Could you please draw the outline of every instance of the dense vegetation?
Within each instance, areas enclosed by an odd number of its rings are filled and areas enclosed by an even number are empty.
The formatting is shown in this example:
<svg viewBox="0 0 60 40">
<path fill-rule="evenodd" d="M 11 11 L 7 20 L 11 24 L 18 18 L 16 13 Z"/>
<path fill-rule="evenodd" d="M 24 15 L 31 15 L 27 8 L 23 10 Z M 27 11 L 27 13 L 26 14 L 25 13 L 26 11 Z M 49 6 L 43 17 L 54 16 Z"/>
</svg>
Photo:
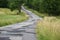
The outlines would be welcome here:
<svg viewBox="0 0 60 40">
<path fill-rule="evenodd" d="M 50 15 L 56 15 L 54 16 L 60 15 L 60 0 L 27 0 L 26 4 L 28 7 L 38 11 L 42 13 L 46 13 Z"/>
<path fill-rule="evenodd" d="M 28 6 L 28 7 L 38 11 L 44 13 L 51 15 L 56 15 L 54 16 L 60 15 L 60 0 L 0 0 L 0 7 L 7 7 L 11 9 L 11 10 L 18 9 L 20 13 L 21 12 L 20 8 L 21 10 L 21 5 L 24 4 Z"/>
<path fill-rule="evenodd" d="M 6 0 L 0 0 L 0 8 L 1 8 L 4 7 L 2 8 L 8 7 L 8 1 Z"/>
</svg>

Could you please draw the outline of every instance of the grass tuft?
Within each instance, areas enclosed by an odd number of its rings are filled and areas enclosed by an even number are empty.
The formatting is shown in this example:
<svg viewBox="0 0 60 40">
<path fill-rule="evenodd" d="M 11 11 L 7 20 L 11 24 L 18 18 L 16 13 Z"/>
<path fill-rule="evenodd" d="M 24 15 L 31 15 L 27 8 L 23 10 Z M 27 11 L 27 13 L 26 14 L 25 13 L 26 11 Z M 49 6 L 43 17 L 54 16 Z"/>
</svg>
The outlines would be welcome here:
<svg viewBox="0 0 60 40">
<path fill-rule="evenodd" d="M 37 26 L 37 31 L 36 29 L 37 33 L 38 40 L 60 40 L 60 19 L 58 19 L 55 17 L 43 17 L 45 18 L 41 21 L 38 21 Z"/>
</svg>

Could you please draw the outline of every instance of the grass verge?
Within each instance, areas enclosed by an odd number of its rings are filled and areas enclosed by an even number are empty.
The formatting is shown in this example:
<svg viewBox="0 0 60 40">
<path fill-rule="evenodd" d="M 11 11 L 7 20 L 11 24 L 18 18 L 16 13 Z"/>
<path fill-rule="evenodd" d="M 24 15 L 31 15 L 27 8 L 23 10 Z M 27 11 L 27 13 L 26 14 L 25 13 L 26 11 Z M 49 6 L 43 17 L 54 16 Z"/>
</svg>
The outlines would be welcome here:
<svg viewBox="0 0 60 40">
<path fill-rule="evenodd" d="M 37 36 L 37 39 L 40 40 L 60 40 L 60 16 L 56 17 L 58 16 L 49 16 L 46 14 L 40 13 L 34 10 L 27 8 L 27 9 L 31 11 L 37 15 L 43 18 L 44 19 L 37 22 L 37 26 L 36 29 L 37 27 L 36 31 L 37 35 L 36 33 Z"/>
<path fill-rule="evenodd" d="M 28 19 L 27 15 L 23 12 L 20 13 L 20 15 L 16 15 L 18 11 L 19 10 L 10 11 L 10 9 L 4 8 L 0 8 L 0 27 L 3 26 L 12 24 L 21 22 Z"/>
<path fill-rule="evenodd" d="M 38 21 L 37 26 L 36 33 L 37 31 L 37 36 L 38 40 L 60 40 L 60 19 L 58 19 L 55 17 L 43 17 L 45 18 L 41 21 Z"/>
</svg>

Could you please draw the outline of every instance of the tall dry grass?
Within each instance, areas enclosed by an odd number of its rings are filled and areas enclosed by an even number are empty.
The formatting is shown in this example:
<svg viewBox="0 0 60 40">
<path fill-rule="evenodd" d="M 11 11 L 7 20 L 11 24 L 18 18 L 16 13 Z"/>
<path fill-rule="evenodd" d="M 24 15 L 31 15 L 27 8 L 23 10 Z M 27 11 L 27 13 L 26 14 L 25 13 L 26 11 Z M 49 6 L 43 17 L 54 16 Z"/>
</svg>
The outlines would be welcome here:
<svg viewBox="0 0 60 40">
<path fill-rule="evenodd" d="M 37 33 L 38 40 L 60 40 L 60 19 L 58 19 L 55 17 L 43 17 L 45 18 L 41 21 L 38 21 L 37 26 L 37 31 L 36 29 Z"/>
</svg>

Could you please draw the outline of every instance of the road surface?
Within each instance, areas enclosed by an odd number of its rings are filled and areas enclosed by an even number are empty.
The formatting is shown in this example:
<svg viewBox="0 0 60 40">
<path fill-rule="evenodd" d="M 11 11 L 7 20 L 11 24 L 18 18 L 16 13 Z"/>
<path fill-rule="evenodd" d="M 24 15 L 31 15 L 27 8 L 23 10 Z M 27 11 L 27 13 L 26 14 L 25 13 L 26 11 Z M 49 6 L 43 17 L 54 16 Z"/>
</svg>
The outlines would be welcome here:
<svg viewBox="0 0 60 40">
<path fill-rule="evenodd" d="M 40 17 L 39 17 L 31 12 L 32 11 L 26 10 L 22 5 L 22 11 L 24 11 L 28 16 L 29 14 L 29 19 L 21 23 L 18 23 L 10 25 L 4 27 L 0 27 L 0 40 L 37 40 L 36 37 L 36 32 L 35 31 L 36 27 L 36 23 L 39 19 L 40 21 Z"/>
</svg>

